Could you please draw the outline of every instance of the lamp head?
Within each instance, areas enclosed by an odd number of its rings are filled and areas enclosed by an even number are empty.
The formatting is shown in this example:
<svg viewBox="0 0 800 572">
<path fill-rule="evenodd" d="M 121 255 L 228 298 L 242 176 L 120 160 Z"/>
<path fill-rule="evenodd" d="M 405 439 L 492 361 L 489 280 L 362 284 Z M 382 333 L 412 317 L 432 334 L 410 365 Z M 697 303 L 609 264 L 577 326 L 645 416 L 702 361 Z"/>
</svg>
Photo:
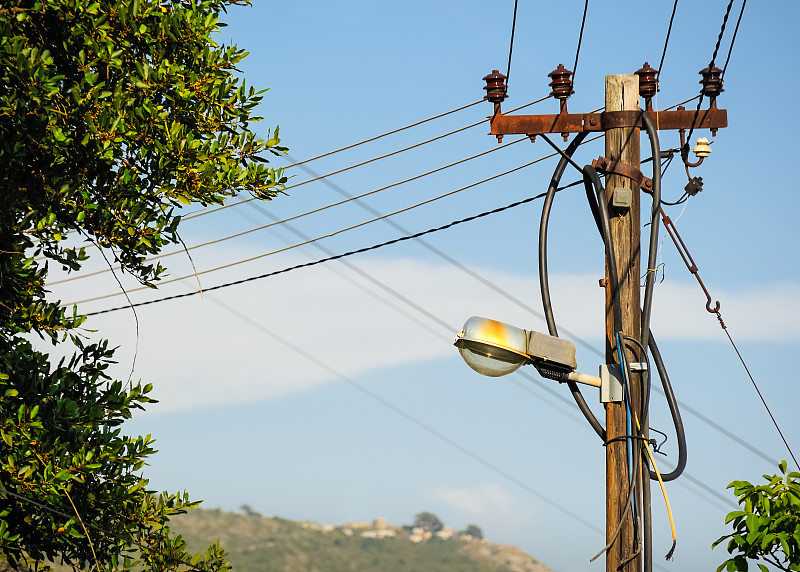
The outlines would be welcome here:
<svg viewBox="0 0 800 572">
<path fill-rule="evenodd" d="M 564 375 L 575 370 L 577 366 L 575 359 L 576 348 L 572 342 L 557 337 L 522 329 L 490 319 L 473 316 L 465 324 L 462 330 L 458 333 L 455 343 L 464 359 L 470 367 L 479 373 L 492 377 L 497 377 L 509 374 L 525 364 L 532 363 L 543 377 L 561 381 Z"/>
<path fill-rule="evenodd" d="M 510 374 L 521 366 L 529 361 L 526 351 L 527 347 L 527 335 L 524 330 L 494 320 L 473 316 L 465 324 L 462 330 L 458 333 L 455 343 L 462 357 L 470 367 L 479 373 L 492 377 L 497 377 Z"/>
</svg>

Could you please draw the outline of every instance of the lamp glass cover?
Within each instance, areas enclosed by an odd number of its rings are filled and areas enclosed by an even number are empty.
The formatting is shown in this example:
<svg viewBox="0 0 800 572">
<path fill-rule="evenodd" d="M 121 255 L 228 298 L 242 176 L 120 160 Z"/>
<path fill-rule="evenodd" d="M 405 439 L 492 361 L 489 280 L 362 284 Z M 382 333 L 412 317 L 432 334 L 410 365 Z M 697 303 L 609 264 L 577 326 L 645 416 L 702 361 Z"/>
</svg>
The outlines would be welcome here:
<svg viewBox="0 0 800 572">
<path fill-rule="evenodd" d="M 511 373 L 515 371 L 526 362 L 525 357 L 510 351 L 484 344 L 473 342 L 462 342 L 458 344 L 458 349 L 462 357 L 471 368 L 482 375 L 493 377 L 500 377 Z"/>
</svg>

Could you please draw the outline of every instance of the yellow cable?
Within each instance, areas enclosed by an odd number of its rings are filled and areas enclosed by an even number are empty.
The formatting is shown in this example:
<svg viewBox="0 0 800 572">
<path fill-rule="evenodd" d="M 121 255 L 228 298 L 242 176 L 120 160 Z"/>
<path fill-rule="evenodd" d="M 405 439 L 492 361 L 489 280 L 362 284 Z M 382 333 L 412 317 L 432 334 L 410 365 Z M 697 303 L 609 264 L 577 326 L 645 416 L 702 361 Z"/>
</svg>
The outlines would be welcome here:
<svg viewBox="0 0 800 572">
<path fill-rule="evenodd" d="M 672 558 L 676 545 L 676 534 L 672 512 L 665 486 L 648 445 L 645 442 L 645 449 L 658 479 L 665 502 L 670 523 L 673 542 L 672 546 L 666 556 L 667 561 Z M 641 434 L 641 427 L 637 416 L 634 412 L 634 416 L 638 430 Z"/>
<path fill-rule="evenodd" d="M 647 443 L 645 441 L 644 447 L 652 465 L 660 486 L 664 498 L 670 524 L 673 542 L 671 547 L 666 555 L 666 559 L 670 560 L 674 553 L 676 546 L 676 534 L 672 512 L 665 486 L 659 471 L 657 467 L 653 456 Z M 638 419 L 636 412 L 632 410 L 638 433 L 642 434 L 641 424 Z M 625 373 L 624 379 L 629 388 L 630 384 L 627 373 L 627 367 L 623 365 Z M 621 363 L 625 363 L 625 356 L 621 355 Z"/>
</svg>

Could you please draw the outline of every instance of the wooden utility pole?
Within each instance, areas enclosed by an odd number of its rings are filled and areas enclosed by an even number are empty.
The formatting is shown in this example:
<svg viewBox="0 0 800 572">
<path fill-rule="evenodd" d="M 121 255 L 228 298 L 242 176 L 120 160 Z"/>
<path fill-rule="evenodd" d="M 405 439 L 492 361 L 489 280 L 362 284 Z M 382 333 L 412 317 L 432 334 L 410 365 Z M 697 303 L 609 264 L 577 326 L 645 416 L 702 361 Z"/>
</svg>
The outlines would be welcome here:
<svg viewBox="0 0 800 572">
<path fill-rule="evenodd" d="M 609 542 L 622 522 L 618 537 L 608 550 L 606 561 L 606 572 L 632 572 L 641 570 L 641 556 L 630 559 L 638 551 L 639 543 L 634 537 L 634 522 L 627 502 L 630 480 L 627 449 L 628 445 L 625 439 L 614 440 L 629 434 L 626 424 L 627 417 L 625 404 L 621 402 L 605 403 L 607 444 L 606 451 L 606 537 Z M 622 334 L 640 339 L 641 322 L 640 287 L 640 198 L 639 186 L 633 179 L 615 174 L 608 174 L 606 181 L 606 197 L 610 215 L 612 239 L 615 252 L 620 286 L 619 298 L 622 312 Z M 606 130 L 605 155 L 609 160 L 622 162 L 638 170 L 640 166 L 640 130 L 636 127 L 620 127 Z M 607 112 L 639 110 L 639 78 L 635 75 L 606 75 L 605 108 Z M 619 363 L 616 348 L 612 285 L 606 273 L 606 363 Z M 612 206 L 612 196 L 616 189 L 629 189 L 631 194 L 630 208 Z M 638 382 L 631 380 L 631 411 L 640 410 L 641 397 Z"/>
</svg>

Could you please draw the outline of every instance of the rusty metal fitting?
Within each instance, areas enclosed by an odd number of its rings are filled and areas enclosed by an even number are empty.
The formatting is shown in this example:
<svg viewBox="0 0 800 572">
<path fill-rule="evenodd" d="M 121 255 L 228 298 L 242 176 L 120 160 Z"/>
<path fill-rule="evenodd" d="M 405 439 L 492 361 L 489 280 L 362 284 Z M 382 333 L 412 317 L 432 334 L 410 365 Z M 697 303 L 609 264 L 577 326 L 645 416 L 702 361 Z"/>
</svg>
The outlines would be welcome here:
<svg viewBox="0 0 800 572">
<path fill-rule="evenodd" d="M 487 93 L 484 99 L 496 104 L 502 103 L 503 100 L 508 97 L 507 94 L 507 87 L 505 81 L 508 77 L 498 71 L 500 70 L 493 70 L 491 74 L 486 75 L 483 79 L 486 83 L 485 89 Z"/>
<path fill-rule="evenodd" d="M 723 71 L 715 66 L 709 66 L 699 72 L 702 77 L 701 81 L 699 82 L 702 86 L 701 92 L 703 95 L 713 99 L 717 97 L 720 93 L 724 91 L 723 86 L 723 81 L 721 75 Z"/>
<path fill-rule="evenodd" d="M 573 72 L 565 68 L 563 64 L 559 64 L 556 70 L 551 71 L 547 76 L 553 79 L 549 85 L 552 89 L 551 96 L 562 101 L 563 101 L 570 97 L 575 92 L 572 90 L 573 82 L 570 76 L 572 76 Z"/>
<path fill-rule="evenodd" d="M 651 98 L 659 91 L 657 79 L 658 70 L 651 67 L 648 62 L 645 62 L 643 67 L 634 73 L 639 77 L 639 92 L 641 97 L 645 98 L 647 110 L 651 108 Z"/>
</svg>

